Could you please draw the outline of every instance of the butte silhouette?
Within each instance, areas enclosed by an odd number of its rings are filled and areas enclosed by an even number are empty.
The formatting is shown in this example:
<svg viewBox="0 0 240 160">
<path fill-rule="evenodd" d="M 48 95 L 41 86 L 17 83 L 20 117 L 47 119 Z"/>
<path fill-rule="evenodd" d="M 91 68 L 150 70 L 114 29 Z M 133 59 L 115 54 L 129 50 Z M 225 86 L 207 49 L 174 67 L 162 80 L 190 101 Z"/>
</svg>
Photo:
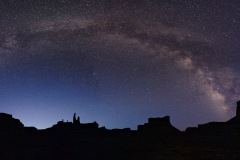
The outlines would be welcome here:
<svg viewBox="0 0 240 160">
<path fill-rule="evenodd" d="M 13 160 L 17 159 L 22 160 L 51 160 L 55 159 L 62 160 L 72 159 L 77 160 L 84 159 L 89 160 L 98 159 L 109 159 L 113 160 L 132 159 L 160 160 L 178 159 L 182 160 L 199 159 L 220 159 L 224 160 L 239 159 L 240 155 L 240 100 L 237 104 L 236 116 L 225 122 L 210 122 L 206 124 L 201 124 L 196 127 L 188 127 L 185 131 L 181 131 L 171 125 L 169 115 L 162 118 L 149 118 L 147 123 L 138 126 L 138 130 L 132 130 L 129 128 L 109 130 L 104 127 L 99 127 L 98 122 L 88 123 L 84 124 L 80 122 L 80 117 L 76 117 L 76 113 L 74 113 L 72 122 L 68 122 L 60 121 L 48 129 L 39 130 L 34 127 L 25 127 L 20 121 L 9 114 L 4 113 L 0 113 L 0 160 Z"/>
</svg>

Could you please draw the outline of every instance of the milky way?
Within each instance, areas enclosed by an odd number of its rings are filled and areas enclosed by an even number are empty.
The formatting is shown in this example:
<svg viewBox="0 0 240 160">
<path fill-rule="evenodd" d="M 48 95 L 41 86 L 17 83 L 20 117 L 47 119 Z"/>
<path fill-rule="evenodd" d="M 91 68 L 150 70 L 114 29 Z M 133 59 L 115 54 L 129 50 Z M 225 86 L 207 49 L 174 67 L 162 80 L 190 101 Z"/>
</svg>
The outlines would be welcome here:
<svg viewBox="0 0 240 160">
<path fill-rule="evenodd" d="M 8 112 L 21 119 L 27 125 L 33 125 L 39 128 L 49 127 L 57 121 L 63 119 L 70 120 L 73 113 L 77 111 L 83 122 L 96 121 L 108 128 L 123 127 L 136 128 L 137 124 L 145 122 L 148 117 L 156 117 L 170 115 L 174 125 L 181 129 L 210 121 L 221 121 L 226 120 L 235 115 L 235 104 L 240 98 L 239 49 L 240 6 L 237 1 L 231 1 L 219 4 L 213 1 L 199 2 L 170 1 L 162 2 L 148 0 L 144 1 L 84 1 L 80 2 L 74 1 L 64 1 L 52 2 L 36 1 L 32 2 L 25 0 L 20 2 L 12 1 L 1 4 L 0 60 L 1 83 L 0 94 L 1 112 Z"/>
</svg>

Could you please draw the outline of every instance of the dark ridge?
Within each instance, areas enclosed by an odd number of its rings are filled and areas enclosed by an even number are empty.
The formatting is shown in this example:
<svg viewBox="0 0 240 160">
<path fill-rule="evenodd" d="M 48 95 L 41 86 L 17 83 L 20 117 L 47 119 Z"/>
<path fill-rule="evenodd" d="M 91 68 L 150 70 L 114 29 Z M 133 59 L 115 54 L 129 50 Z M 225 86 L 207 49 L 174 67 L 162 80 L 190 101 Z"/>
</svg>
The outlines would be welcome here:
<svg viewBox="0 0 240 160">
<path fill-rule="evenodd" d="M 13 118 L 11 114 L 0 113 L 0 159 L 7 160 L 23 159 L 24 160 L 51 160 L 56 159 L 61 160 L 74 159 L 78 160 L 83 159 L 89 160 L 94 159 L 110 159 L 114 160 L 121 159 L 145 159 L 149 160 L 166 159 L 178 159 L 182 160 L 189 159 L 223 159 L 238 159 L 240 154 L 240 100 L 237 104 L 236 116 L 225 122 L 210 122 L 206 124 L 201 124 L 196 127 L 187 128 L 184 132 L 180 131 L 171 125 L 169 115 L 162 118 L 149 118 L 147 124 L 139 125 L 137 130 L 132 130 L 129 128 L 108 130 L 104 127 L 99 128 L 98 122 L 88 123 L 84 124 L 80 122 L 80 117 L 76 117 L 76 113 L 74 113 L 72 122 L 67 122 L 61 121 L 49 128 L 42 130 L 38 130 L 34 127 L 26 127 L 17 119 Z"/>
</svg>

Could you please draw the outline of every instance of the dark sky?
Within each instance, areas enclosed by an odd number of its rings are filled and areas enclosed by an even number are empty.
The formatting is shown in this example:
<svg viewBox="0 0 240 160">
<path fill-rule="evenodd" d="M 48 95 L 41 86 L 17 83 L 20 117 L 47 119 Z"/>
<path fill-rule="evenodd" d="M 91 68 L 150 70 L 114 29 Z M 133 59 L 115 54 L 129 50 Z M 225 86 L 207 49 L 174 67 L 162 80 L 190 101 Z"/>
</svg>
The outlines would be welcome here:
<svg viewBox="0 0 240 160">
<path fill-rule="evenodd" d="M 236 103 L 240 98 L 240 2 L 232 0 L 203 0 L 199 1 L 189 0 L 101 0 L 58 0 L 54 1 L 44 0 L 11 0 L 4 2 L 0 1 L 0 112 L 9 113 L 18 118 L 27 126 L 34 126 L 38 128 L 46 128 L 51 126 L 62 119 L 71 121 L 74 111 L 80 116 L 82 123 L 97 121 L 100 125 L 109 128 L 119 128 L 130 127 L 135 130 L 138 125 L 146 122 L 148 117 L 161 117 L 169 114 L 173 125 L 182 130 L 189 126 L 193 126 L 211 121 L 223 121 L 227 120 L 235 115 Z"/>
</svg>

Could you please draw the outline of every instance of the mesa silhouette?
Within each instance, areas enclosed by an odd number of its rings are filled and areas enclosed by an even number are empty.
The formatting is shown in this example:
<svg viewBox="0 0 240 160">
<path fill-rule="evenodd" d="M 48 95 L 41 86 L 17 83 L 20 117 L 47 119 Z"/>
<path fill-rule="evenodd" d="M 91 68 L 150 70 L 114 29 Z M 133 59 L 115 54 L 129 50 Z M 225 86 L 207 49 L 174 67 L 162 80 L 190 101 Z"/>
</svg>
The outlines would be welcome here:
<svg viewBox="0 0 240 160">
<path fill-rule="evenodd" d="M 56 159 L 60 160 L 67 159 L 87 159 L 85 160 L 97 159 L 145 159 L 149 160 L 166 159 L 238 159 L 240 154 L 240 100 L 237 104 L 237 109 L 235 117 L 225 122 L 210 122 L 206 124 L 201 124 L 196 127 L 188 127 L 185 131 L 181 131 L 171 125 L 169 115 L 162 118 L 149 118 L 147 123 L 138 126 L 137 130 L 131 130 L 130 128 L 118 129 L 107 129 L 103 127 L 100 128 L 97 122 L 89 123 L 84 124 L 80 122 L 80 117 L 76 117 L 76 113 L 74 113 L 72 122 L 68 122 L 60 121 L 48 129 L 39 130 L 34 127 L 26 127 L 17 119 L 13 118 L 11 114 L 0 113 L 0 159 L 9 160 L 9 159 L 40 160 Z"/>
</svg>

